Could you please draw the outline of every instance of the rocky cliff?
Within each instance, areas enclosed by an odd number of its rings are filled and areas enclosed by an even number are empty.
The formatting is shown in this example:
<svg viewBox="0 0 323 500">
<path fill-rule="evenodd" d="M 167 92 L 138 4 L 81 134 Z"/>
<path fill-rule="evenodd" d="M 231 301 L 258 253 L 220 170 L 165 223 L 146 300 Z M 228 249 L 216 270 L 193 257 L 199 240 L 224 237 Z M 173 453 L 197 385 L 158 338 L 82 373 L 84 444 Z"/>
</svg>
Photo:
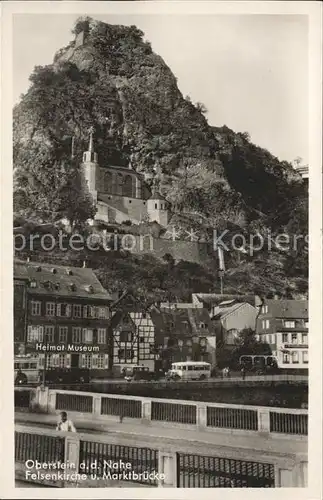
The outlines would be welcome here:
<svg viewBox="0 0 323 500">
<path fill-rule="evenodd" d="M 44 67 L 36 67 L 30 78 L 31 86 L 14 110 L 14 126 L 15 208 L 17 212 L 51 222 L 64 216 L 77 221 L 86 220 L 93 210 L 90 200 L 80 192 L 79 169 L 82 153 L 86 149 L 91 125 L 95 127 L 95 142 L 100 164 L 131 164 L 136 170 L 148 173 L 171 203 L 173 210 L 189 219 L 189 214 L 202 217 L 203 225 L 223 228 L 227 225 L 242 228 L 245 232 L 269 230 L 278 231 L 284 230 L 307 233 L 307 195 L 300 177 L 288 162 L 281 162 L 267 151 L 251 143 L 248 133 L 236 133 L 227 127 L 215 127 L 208 124 L 203 105 L 192 103 L 188 97 L 184 98 L 177 85 L 176 78 L 160 56 L 155 54 L 141 31 L 135 27 L 110 25 L 87 18 L 79 20 L 74 27 L 72 41 L 56 53 L 52 63 Z M 74 159 L 70 160 L 74 136 Z"/>
</svg>

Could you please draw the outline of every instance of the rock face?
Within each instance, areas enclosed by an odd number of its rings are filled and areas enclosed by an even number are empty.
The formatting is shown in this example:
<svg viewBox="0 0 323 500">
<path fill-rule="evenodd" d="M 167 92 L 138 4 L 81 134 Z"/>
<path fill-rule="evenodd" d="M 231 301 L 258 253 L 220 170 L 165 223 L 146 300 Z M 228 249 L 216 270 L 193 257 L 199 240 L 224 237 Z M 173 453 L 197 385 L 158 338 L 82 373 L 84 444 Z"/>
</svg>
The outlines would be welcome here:
<svg viewBox="0 0 323 500">
<path fill-rule="evenodd" d="M 74 40 L 57 52 L 51 65 L 36 69 L 30 78 L 32 85 L 14 111 L 14 162 L 17 187 L 24 192 L 26 206 L 35 203 L 35 189 L 42 190 L 49 178 L 52 189 L 52 199 L 59 199 L 66 179 L 70 176 L 69 163 L 73 136 L 75 165 L 80 164 L 83 152 L 87 146 L 89 127 L 95 127 L 95 145 L 100 164 L 131 165 L 137 170 L 145 173 L 146 178 L 159 184 L 162 193 L 180 211 L 200 213 L 210 218 L 213 225 L 219 212 L 233 222 L 245 220 L 249 208 L 270 212 L 270 199 L 263 205 L 263 196 L 269 185 L 272 195 L 280 182 L 280 198 L 285 199 L 291 183 L 301 181 L 289 164 L 283 164 L 267 152 L 264 163 L 264 151 L 251 144 L 246 138 L 227 129 L 216 129 L 208 125 L 202 107 L 193 105 L 188 98 L 184 98 L 177 86 L 176 79 L 161 57 L 153 53 L 150 44 L 144 40 L 144 34 L 134 26 L 129 27 L 110 25 L 87 18 L 79 20 L 74 27 Z M 250 176 L 260 183 L 249 190 Z M 238 182 L 243 171 L 243 183 Z M 281 199 L 274 196 L 274 203 Z"/>
</svg>

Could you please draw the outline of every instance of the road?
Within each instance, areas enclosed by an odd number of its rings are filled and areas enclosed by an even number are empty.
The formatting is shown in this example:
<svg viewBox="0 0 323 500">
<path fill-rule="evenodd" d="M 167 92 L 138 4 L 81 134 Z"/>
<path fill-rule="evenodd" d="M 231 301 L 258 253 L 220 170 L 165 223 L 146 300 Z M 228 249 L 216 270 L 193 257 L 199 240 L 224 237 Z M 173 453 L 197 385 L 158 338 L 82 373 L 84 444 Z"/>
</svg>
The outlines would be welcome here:
<svg viewBox="0 0 323 500">
<path fill-rule="evenodd" d="M 225 430 L 203 430 L 186 427 L 172 426 L 170 422 L 166 427 L 157 423 L 143 424 L 139 421 L 132 421 L 129 419 L 121 423 L 115 420 L 97 421 L 93 418 L 82 415 L 79 416 L 73 416 L 73 421 L 78 433 L 93 434 L 107 434 L 151 438 L 165 442 L 176 441 L 204 444 L 204 446 L 216 446 L 225 447 L 256 450 L 269 453 L 276 452 L 285 454 L 298 452 L 302 453 L 306 453 L 307 449 L 307 439 L 304 435 L 301 439 L 297 436 L 283 435 L 277 437 L 273 435 L 262 435 L 259 433 L 237 432 L 233 434 Z M 37 428 L 48 428 L 55 430 L 58 418 L 58 415 L 23 413 L 15 412 L 15 424 L 25 425 Z"/>
</svg>

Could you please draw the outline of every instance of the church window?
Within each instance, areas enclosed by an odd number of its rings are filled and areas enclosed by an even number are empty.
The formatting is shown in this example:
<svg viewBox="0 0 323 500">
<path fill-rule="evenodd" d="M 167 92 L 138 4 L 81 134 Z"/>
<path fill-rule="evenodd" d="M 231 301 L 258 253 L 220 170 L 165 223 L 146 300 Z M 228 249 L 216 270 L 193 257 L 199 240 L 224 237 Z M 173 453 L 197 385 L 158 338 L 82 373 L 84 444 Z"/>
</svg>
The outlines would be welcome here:
<svg viewBox="0 0 323 500">
<path fill-rule="evenodd" d="M 155 209 L 157 209 L 158 205 L 157 207 L 157 203 L 155 203 Z"/>
<path fill-rule="evenodd" d="M 125 178 L 123 188 L 123 195 L 128 197 L 132 197 L 133 193 L 133 184 L 132 177 L 131 175 L 127 175 Z"/>
<path fill-rule="evenodd" d="M 118 174 L 117 177 L 117 194 L 122 196 L 123 194 L 123 176 L 122 174 Z"/>
</svg>

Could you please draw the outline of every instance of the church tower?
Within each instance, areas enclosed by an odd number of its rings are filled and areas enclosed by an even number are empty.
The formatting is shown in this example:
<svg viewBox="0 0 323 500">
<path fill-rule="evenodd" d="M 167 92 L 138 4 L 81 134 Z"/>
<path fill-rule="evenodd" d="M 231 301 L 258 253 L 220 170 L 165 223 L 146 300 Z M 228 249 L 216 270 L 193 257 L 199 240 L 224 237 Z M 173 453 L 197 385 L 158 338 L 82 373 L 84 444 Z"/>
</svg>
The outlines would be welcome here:
<svg viewBox="0 0 323 500">
<path fill-rule="evenodd" d="M 168 204 L 164 197 L 154 188 L 151 196 L 148 200 L 147 205 L 147 209 L 150 221 L 152 222 L 154 221 L 158 222 L 161 226 L 166 227 L 169 221 L 169 215 Z"/>
<path fill-rule="evenodd" d="M 89 131 L 90 133 L 89 146 L 87 151 L 83 152 L 83 160 L 82 165 L 84 177 L 90 193 L 92 195 L 94 203 L 98 202 L 97 201 L 97 185 L 98 185 L 97 181 L 99 173 L 98 156 L 96 152 L 94 152 L 93 139 L 94 128 L 92 126 Z"/>
</svg>

